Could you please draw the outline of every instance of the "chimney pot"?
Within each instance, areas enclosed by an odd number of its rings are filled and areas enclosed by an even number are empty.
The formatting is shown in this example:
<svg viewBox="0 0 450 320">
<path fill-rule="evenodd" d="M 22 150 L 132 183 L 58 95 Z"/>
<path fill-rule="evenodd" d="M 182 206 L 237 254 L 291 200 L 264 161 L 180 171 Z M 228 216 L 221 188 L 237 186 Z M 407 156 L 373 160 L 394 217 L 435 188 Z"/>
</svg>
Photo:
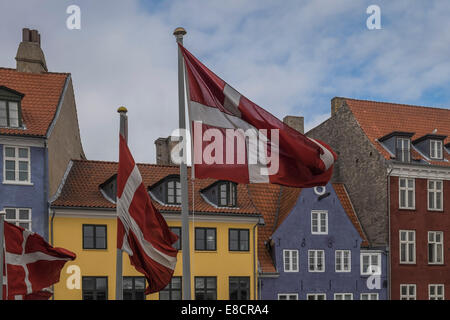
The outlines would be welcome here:
<svg viewBox="0 0 450 320">
<path fill-rule="evenodd" d="M 38 73 L 43 73 L 48 71 L 46 64 L 45 57 L 40 45 L 41 43 L 41 39 L 38 30 L 31 30 L 28 28 L 22 28 L 22 41 L 19 45 L 16 56 L 17 65 L 16 67 L 17 71 L 21 72 Z"/>
</svg>

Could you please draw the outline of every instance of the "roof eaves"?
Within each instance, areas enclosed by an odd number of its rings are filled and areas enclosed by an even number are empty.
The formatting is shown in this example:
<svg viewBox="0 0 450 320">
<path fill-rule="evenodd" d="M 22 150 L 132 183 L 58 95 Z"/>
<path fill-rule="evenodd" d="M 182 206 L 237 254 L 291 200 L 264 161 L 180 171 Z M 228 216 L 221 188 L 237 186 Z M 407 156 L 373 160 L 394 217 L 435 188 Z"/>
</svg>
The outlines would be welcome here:
<svg viewBox="0 0 450 320">
<path fill-rule="evenodd" d="M 61 113 L 62 106 L 67 89 L 71 79 L 71 74 L 66 74 L 66 77 L 63 89 L 59 98 L 59 100 L 56 111 L 52 120 L 52 121 L 49 126 L 45 135 L 46 138 L 49 138 L 59 117 L 60 111 Z"/>
</svg>

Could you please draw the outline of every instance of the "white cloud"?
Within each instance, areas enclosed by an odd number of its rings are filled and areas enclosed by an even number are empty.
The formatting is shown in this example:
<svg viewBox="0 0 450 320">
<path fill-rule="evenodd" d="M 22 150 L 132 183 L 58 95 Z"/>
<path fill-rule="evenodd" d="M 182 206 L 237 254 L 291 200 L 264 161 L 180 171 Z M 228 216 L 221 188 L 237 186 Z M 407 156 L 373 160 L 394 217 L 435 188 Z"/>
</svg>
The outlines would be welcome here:
<svg viewBox="0 0 450 320">
<path fill-rule="evenodd" d="M 56 0 L 8 2 L 8 10 L 3 10 L 6 4 L 0 4 L 0 66 L 15 67 L 14 58 L 21 35 L 21 27 L 33 27 L 39 29 L 48 66 L 51 71 L 71 72 L 73 77 L 83 144 L 89 159 L 117 160 L 118 106 L 125 105 L 129 111 L 130 145 L 137 162 L 155 162 L 154 139 L 169 135 L 177 126 L 177 55 L 173 29 L 181 25 L 188 30 L 185 46 L 215 72 L 249 98 L 280 118 L 288 114 L 303 115 L 308 129 L 327 118 L 331 97 L 338 96 L 386 100 L 425 105 L 431 103 L 450 104 L 449 100 L 434 101 L 423 94 L 429 89 L 450 85 L 450 66 L 447 59 L 450 54 L 450 3 L 441 1 L 391 1 L 379 0 L 382 16 L 382 30 L 369 31 L 366 27 L 366 8 L 371 2 L 346 0 L 282 1 L 257 0 L 207 1 L 194 0 L 164 2 L 156 8 L 144 9 L 145 1 L 77 1 L 82 13 L 82 30 L 70 31 L 65 28 L 66 8 L 72 2 Z"/>
</svg>

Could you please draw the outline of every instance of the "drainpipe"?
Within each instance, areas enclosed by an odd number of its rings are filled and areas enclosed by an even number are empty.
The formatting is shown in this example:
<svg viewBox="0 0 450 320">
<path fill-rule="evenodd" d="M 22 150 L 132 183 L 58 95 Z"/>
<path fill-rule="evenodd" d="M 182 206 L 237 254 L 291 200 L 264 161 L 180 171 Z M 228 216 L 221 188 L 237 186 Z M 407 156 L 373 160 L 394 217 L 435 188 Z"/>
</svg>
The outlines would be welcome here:
<svg viewBox="0 0 450 320">
<path fill-rule="evenodd" d="M 263 218 L 261 216 L 253 227 L 253 272 L 254 276 L 253 287 L 253 296 L 254 300 L 258 300 L 257 297 L 256 293 L 257 289 L 257 281 L 258 277 L 257 270 L 257 264 L 256 253 L 257 249 L 256 242 L 256 228 L 259 226 L 264 226 L 265 222 Z"/>
<path fill-rule="evenodd" d="M 390 210 L 390 177 L 393 170 L 393 168 L 388 165 L 389 169 L 390 169 L 387 175 L 387 199 L 388 221 L 388 250 L 387 261 L 388 277 L 387 282 L 388 280 L 388 286 L 387 299 L 391 301 L 391 238 L 390 221 L 391 217 Z"/>
</svg>

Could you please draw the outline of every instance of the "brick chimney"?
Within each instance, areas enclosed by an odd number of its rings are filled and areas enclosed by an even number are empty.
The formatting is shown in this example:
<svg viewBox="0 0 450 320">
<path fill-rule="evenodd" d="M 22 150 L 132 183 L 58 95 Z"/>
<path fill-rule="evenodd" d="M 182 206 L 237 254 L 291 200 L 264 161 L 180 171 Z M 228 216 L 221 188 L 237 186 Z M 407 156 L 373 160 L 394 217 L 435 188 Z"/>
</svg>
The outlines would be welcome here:
<svg viewBox="0 0 450 320">
<path fill-rule="evenodd" d="M 43 73 L 48 71 L 46 64 L 45 57 L 41 48 L 40 33 L 36 30 L 31 30 L 27 28 L 23 28 L 22 33 L 22 41 L 19 45 L 16 57 L 17 65 L 16 69 L 20 72 L 37 73 Z"/>
<path fill-rule="evenodd" d="M 333 116 L 338 112 L 341 107 L 345 102 L 345 98 L 339 97 L 334 97 L 331 101 L 331 116 Z"/>
<path fill-rule="evenodd" d="M 304 117 L 300 116 L 286 116 L 283 118 L 283 122 L 292 128 L 303 134 L 304 134 Z"/>
<path fill-rule="evenodd" d="M 156 152 L 156 164 L 161 165 L 174 165 L 176 164 L 172 162 L 171 157 L 171 152 L 173 148 L 178 142 L 178 137 L 174 137 L 168 136 L 170 137 L 164 138 L 161 137 L 155 140 Z"/>
</svg>

